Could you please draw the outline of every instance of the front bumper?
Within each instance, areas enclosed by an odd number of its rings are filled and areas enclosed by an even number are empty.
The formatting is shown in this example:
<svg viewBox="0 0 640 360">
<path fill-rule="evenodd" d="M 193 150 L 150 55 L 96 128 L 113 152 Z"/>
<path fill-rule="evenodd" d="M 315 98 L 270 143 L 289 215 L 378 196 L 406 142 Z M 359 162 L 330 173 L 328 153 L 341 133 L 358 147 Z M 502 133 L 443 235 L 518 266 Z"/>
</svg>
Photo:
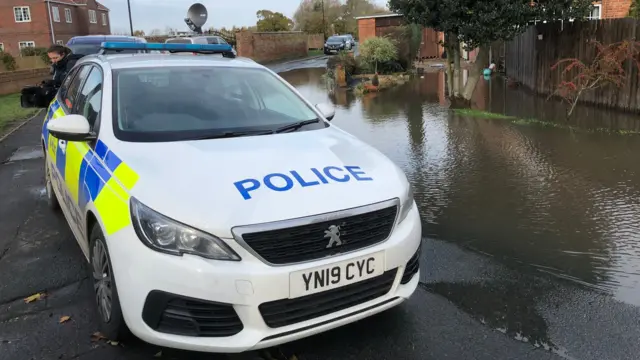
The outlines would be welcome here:
<svg viewBox="0 0 640 360">
<path fill-rule="evenodd" d="M 123 315 L 128 326 L 135 335 L 145 341 L 156 345 L 202 352 L 240 352 L 268 347 L 292 341 L 329 330 L 370 316 L 390 308 L 409 298 L 416 288 L 419 280 L 419 271 L 415 262 L 421 241 L 421 223 L 416 204 L 403 222 L 397 226 L 387 240 L 374 246 L 349 253 L 306 263 L 283 266 L 269 266 L 252 255 L 234 240 L 224 239 L 244 260 L 237 262 L 213 261 L 190 255 L 180 257 L 159 253 L 149 249 L 138 239 L 131 226 L 107 238 Z M 303 298 L 320 297 L 332 291 L 337 292 L 352 287 L 349 291 L 370 292 L 370 297 L 360 297 L 362 301 L 352 306 L 346 303 L 333 311 L 331 304 L 338 306 L 338 302 L 324 302 L 325 309 L 321 315 L 294 323 L 275 327 L 265 308 L 269 304 L 286 308 L 290 293 L 289 282 L 290 273 L 302 270 L 335 263 L 384 251 L 384 275 L 340 288 L 306 296 Z M 176 306 L 181 307 L 189 301 L 202 302 L 213 309 L 211 313 L 230 322 L 219 335 L 189 336 L 156 331 L 147 324 L 157 318 L 163 305 L 170 301 L 171 293 L 182 298 Z M 365 289 L 367 281 L 377 283 L 378 293 Z M 235 321 L 231 319 L 234 312 L 238 315 Z M 148 298 L 154 299 L 145 307 Z M 380 287 L 385 280 L 387 288 Z M 354 290 L 359 285 L 361 290 Z"/>
</svg>

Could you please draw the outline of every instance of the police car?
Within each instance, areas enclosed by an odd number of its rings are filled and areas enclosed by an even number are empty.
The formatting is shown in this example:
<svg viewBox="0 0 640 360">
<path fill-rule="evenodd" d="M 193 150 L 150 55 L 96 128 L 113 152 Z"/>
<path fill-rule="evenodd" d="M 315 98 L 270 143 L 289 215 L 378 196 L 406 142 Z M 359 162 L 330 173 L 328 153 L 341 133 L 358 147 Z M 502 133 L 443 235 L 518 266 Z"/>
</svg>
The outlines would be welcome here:
<svg viewBox="0 0 640 360">
<path fill-rule="evenodd" d="M 42 144 L 45 151 L 46 187 L 50 207 L 61 209 L 88 261 L 103 335 L 115 340 L 131 334 L 156 345 L 206 352 L 239 352 L 267 347 L 302 338 L 362 319 L 400 304 L 412 295 L 418 285 L 421 222 L 406 175 L 380 152 L 330 123 L 335 114 L 331 105 L 312 105 L 276 73 L 250 60 L 231 57 L 139 54 L 90 55 L 81 59 L 67 77 L 49 107 L 42 129 Z M 230 45 L 103 43 L 103 48 L 230 54 Z"/>
</svg>

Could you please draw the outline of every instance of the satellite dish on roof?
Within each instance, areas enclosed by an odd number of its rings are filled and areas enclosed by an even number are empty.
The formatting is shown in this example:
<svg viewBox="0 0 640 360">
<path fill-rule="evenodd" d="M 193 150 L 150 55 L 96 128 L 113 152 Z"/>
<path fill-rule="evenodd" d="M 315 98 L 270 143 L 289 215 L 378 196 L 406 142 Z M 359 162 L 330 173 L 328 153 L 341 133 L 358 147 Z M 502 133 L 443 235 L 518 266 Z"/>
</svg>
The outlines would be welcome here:
<svg viewBox="0 0 640 360">
<path fill-rule="evenodd" d="M 202 27 L 206 22 L 208 18 L 208 12 L 206 8 L 203 4 L 199 3 L 195 3 L 188 8 L 187 16 L 184 20 L 191 30 L 197 33 L 202 34 Z"/>
</svg>

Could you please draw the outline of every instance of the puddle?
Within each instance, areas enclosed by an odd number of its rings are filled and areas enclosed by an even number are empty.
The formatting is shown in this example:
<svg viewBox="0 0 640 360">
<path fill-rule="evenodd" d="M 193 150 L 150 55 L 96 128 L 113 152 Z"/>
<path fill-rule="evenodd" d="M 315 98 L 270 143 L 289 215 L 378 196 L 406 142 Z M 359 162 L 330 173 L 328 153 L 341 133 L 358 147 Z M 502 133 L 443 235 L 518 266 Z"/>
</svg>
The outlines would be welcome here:
<svg viewBox="0 0 640 360">
<path fill-rule="evenodd" d="M 43 158 L 43 154 L 42 147 L 38 145 L 39 146 L 24 146 L 19 148 L 6 160 L 2 163 L 7 163 L 19 161 L 36 159 Z"/>
</svg>

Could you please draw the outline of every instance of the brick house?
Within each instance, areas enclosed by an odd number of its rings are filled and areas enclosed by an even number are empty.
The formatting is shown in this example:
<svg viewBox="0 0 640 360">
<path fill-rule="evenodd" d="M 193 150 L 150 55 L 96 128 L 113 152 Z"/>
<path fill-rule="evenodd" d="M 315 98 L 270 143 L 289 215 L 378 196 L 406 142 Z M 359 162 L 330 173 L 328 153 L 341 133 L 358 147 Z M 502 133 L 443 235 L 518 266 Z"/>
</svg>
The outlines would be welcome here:
<svg viewBox="0 0 640 360">
<path fill-rule="evenodd" d="M 632 0 L 604 0 L 600 1 L 594 2 L 594 8 L 592 11 L 590 18 L 595 19 L 600 19 L 623 18 L 628 16 Z"/>
<path fill-rule="evenodd" d="M 65 44 L 72 36 L 89 35 L 110 35 L 110 28 L 109 9 L 95 0 L 0 0 L 0 49 L 15 56 L 19 55 L 20 49 L 27 47 L 47 47 L 54 43 Z"/>
</svg>

